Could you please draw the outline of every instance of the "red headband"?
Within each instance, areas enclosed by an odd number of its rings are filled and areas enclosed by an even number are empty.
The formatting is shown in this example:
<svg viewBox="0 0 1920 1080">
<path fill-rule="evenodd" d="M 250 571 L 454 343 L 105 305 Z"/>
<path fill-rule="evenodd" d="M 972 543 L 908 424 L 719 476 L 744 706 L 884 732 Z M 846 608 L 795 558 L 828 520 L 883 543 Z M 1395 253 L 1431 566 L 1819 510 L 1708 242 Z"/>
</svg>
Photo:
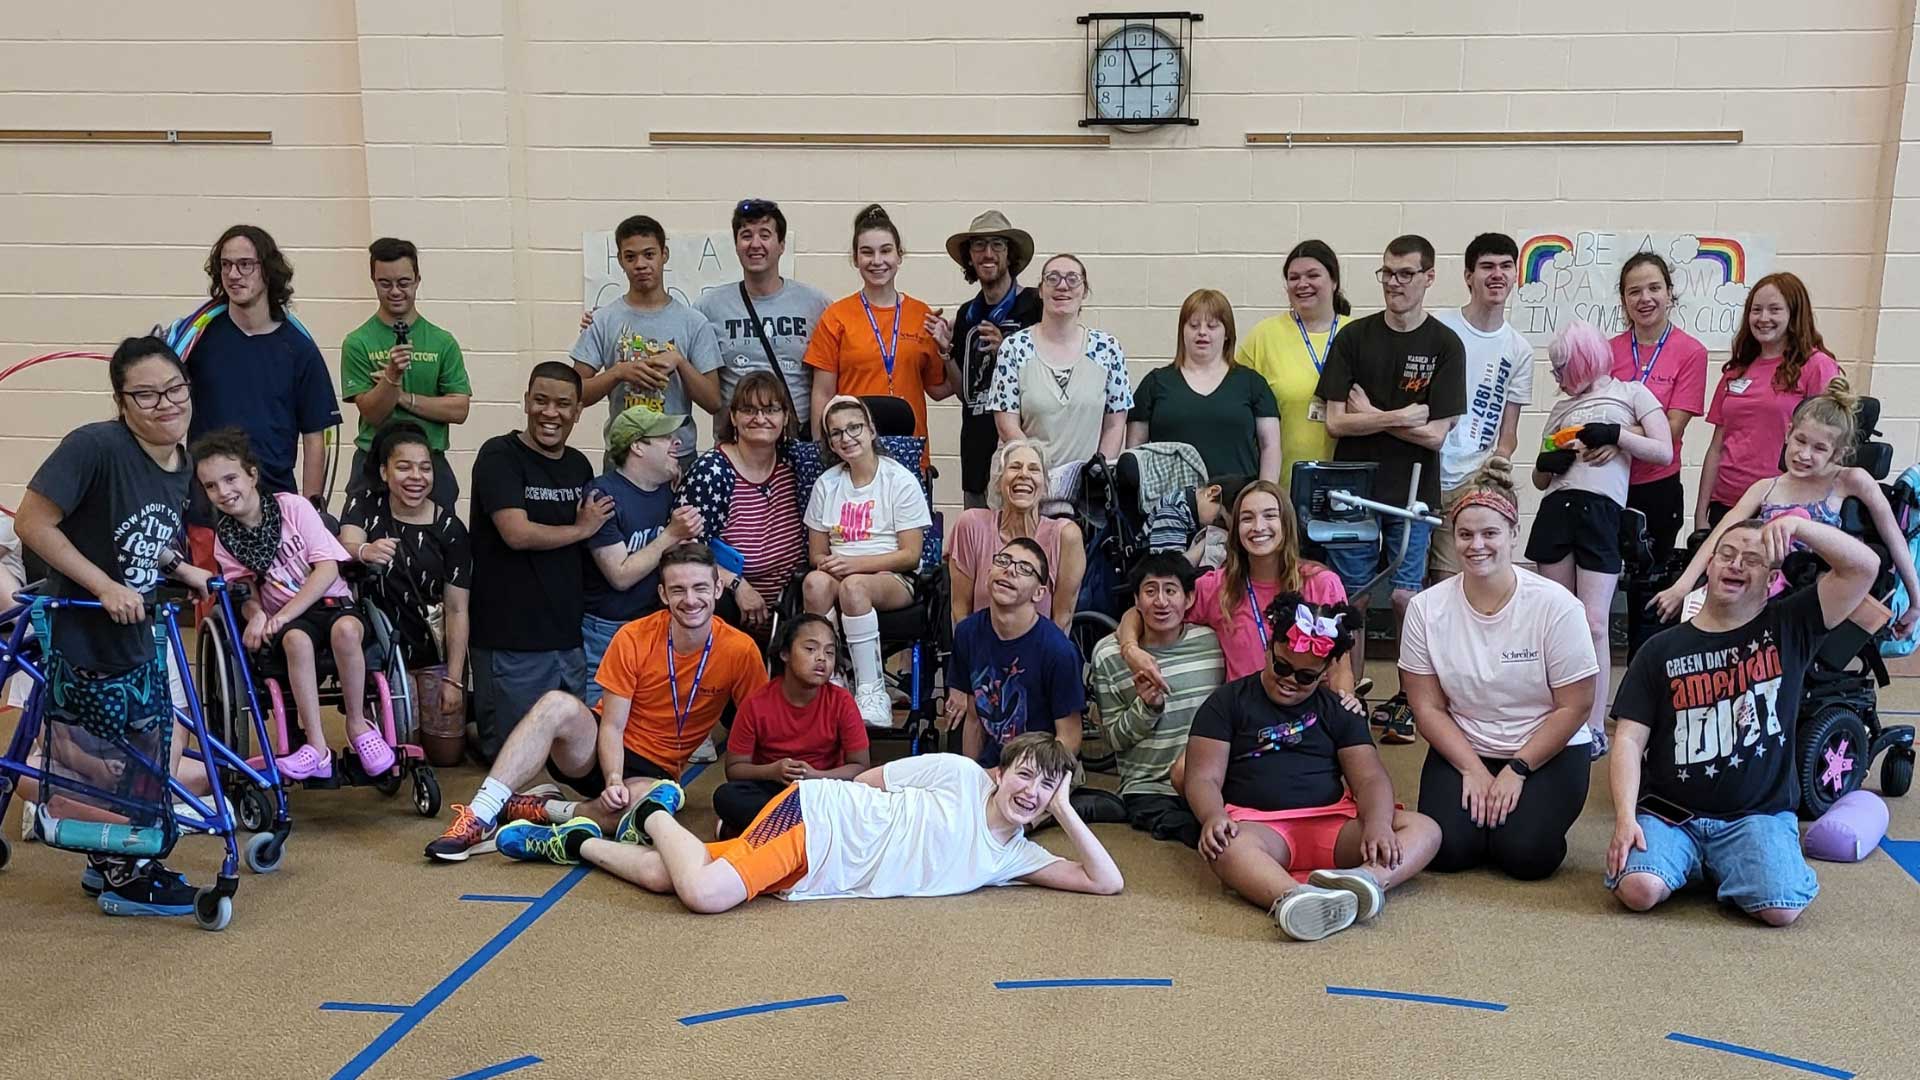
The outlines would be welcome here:
<svg viewBox="0 0 1920 1080">
<path fill-rule="evenodd" d="M 1502 495 L 1486 489 L 1477 489 L 1463 496 L 1453 505 L 1449 516 L 1456 518 L 1465 509 L 1472 506 L 1483 506 L 1493 510 L 1513 525 L 1518 525 L 1518 515 L 1517 508 L 1513 502 Z"/>
</svg>

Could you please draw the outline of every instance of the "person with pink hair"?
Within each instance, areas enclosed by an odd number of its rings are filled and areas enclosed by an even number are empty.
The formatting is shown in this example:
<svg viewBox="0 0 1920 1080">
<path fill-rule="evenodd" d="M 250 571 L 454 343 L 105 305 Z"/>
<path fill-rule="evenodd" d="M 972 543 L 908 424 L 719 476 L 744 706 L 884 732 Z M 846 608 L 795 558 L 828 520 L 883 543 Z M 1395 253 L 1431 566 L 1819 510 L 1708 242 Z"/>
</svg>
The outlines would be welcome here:
<svg viewBox="0 0 1920 1080">
<path fill-rule="evenodd" d="M 1597 328 L 1580 320 L 1563 327 L 1549 347 L 1550 368 L 1562 394 L 1549 410 L 1546 432 L 1531 478 L 1536 489 L 1546 491 L 1524 553 L 1542 575 L 1573 592 L 1583 605 L 1599 663 L 1597 687 L 1607 687 L 1610 663 L 1609 619 L 1612 599 L 1623 564 L 1619 538 L 1620 518 L 1627 499 L 1632 459 L 1659 465 L 1671 461 L 1673 449 L 1669 424 L 1660 402 L 1644 383 L 1613 378 L 1611 347 Z M 1592 756 L 1606 753 L 1606 693 L 1596 693 L 1587 724 L 1593 733 Z"/>
</svg>

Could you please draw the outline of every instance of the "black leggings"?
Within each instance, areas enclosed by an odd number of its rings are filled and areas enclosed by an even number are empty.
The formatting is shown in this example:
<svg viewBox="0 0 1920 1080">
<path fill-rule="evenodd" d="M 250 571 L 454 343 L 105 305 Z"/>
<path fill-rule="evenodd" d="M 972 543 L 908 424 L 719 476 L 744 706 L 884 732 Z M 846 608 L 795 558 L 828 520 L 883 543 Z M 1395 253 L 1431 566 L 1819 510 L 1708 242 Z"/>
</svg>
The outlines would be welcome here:
<svg viewBox="0 0 1920 1080">
<path fill-rule="evenodd" d="M 1587 744 L 1570 745 L 1540 767 L 1524 782 L 1519 801 L 1502 826 L 1493 829 L 1476 825 L 1463 805 L 1461 773 L 1436 750 L 1430 748 L 1421 773 L 1418 810 L 1438 823 L 1442 834 L 1441 846 L 1429 869 L 1448 873 L 1487 865 L 1519 880 L 1540 880 L 1552 875 L 1564 860 L 1567 851 L 1566 834 L 1583 809 L 1589 785 L 1590 762 Z M 1507 763 L 1504 759 L 1481 758 L 1488 771 L 1497 776 Z"/>
<path fill-rule="evenodd" d="M 716 787 L 713 798 L 714 810 L 722 825 L 725 835 L 734 836 L 744 832 L 765 805 L 789 785 L 780 782 L 759 780 L 728 781 Z"/>
</svg>

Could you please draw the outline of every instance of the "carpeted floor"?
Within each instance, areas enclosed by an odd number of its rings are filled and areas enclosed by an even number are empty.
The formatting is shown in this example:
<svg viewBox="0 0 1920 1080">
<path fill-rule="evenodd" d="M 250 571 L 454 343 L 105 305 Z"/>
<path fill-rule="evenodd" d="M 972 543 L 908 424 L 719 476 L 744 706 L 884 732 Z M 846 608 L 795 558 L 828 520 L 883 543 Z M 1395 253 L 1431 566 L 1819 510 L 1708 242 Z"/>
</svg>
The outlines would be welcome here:
<svg viewBox="0 0 1920 1080">
<path fill-rule="evenodd" d="M 209 935 L 184 920 L 107 919 L 78 892 L 79 857 L 19 843 L 0 881 L 0 953 L 11 961 L 0 1076 L 477 1078 L 490 1076 L 1103 1077 L 1733 1078 L 1855 1075 L 1900 1080 L 1917 1075 L 1901 1024 L 1920 988 L 1920 884 L 1883 849 L 1859 865 L 1817 864 L 1823 895 L 1796 927 L 1768 931 L 1696 894 L 1647 917 L 1625 914 L 1599 885 L 1610 819 L 1601 768 L 1586 813 L 1573 832 L 1568 864 L 1548 882 L 1520 885 L 1482 874 L 1422 878 L 1395 894 L 1378 922 L 1309 946 L 1283 942 L 1261 912 L 1222 892 L 1196 854 L 1113 825 L 1098 829 L 1128 878 L 1124 895 L 1094 899 L 1013 887 L 956 899 L 788 904 L 766 899 L 724 916 L 700 917 L 601 875 L 481 857 L 459 866 L 427 865 L 420 848 L 441 826 L 370 790 L 295 794 L 296 831 L 278 874 L 243 877 L 231 928 Z M 1423 746 L 1383 749 L 1403 801 L 1412 804 Z M 213 843 L 187 841 L 176 862 L 198 882 L 217 864 Z M 693 783 L 689 824 L 709 830 L 714 769 Z M 1920 840 L 1920 803 L 1893 799 L 1893 837 Z M 449 801 L 465 801 L 479 774 L 466 768 L 442 773 Z M 1917 708 L 1920 684 L 1904 682 L 1882 695 L 1884 709 Z M 997 988 L 1002 981 L 1144 980 L 1144 984 Z M 1329 987 L 1433 996 L 1430 1002 L 1330 993 Z M 712 1017 L 744 1006 L 810 1000 L 804 1007 Z M 1768 1061 L 1682 1040 L 1691 1037 L 1777 1056 Z"/>
</svg>

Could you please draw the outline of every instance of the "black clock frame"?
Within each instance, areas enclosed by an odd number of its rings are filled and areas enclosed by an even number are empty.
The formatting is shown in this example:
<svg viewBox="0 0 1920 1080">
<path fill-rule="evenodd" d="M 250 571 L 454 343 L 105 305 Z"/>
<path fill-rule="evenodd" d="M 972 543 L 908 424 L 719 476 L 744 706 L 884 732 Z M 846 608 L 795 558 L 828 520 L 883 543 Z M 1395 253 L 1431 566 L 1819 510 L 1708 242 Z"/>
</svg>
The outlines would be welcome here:
<svg viewBox="0 0 1920 1080">
<path fill-rule="evenodd" d="M 1198 126 L 1199 120 L 1191 115 L 1193 56 L 1193 24 L 1205 19 L 1202 13 L 1182 11 L 1152 12 L 1096 12 L 1076 17 L 1076 23 L 1083 27 L 1085 40 L 1084 89 L 1085 118 L 1079 121 L 1080 127 L 1144 128 L 1171 125 Z M 1145 24 L 1172 39 L 1181 53 L 1183 75 L 1176 115 L 1153 118 L 1100 117 L 1095 104 L 1095 70 L 1101 43 L 1113 33 L 1128 26 Z"/>
</svg>

